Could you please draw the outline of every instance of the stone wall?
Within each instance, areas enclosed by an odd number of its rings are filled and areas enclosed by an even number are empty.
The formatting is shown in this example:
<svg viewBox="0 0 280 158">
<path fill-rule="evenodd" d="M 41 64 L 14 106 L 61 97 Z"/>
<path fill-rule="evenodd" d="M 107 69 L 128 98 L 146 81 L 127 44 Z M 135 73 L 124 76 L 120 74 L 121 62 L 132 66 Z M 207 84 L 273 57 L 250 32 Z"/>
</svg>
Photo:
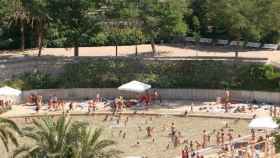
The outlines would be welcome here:
<svg viewBox="0 0 280 158">
<path fill-rule="evenodd" d="M 101 96 L 112 97 L 124 96 L 126 97 L 133 98 L 137 97 L 138 94 L 120 91 L 116 89 L 107 88 L 103 89 L 97 89 L 89 88 L 87 89 L 81 88 L 77 89 L 55 89 L 39 90 L 23 91 L 23 99 L 25 99 L 31 94 L 38 94 L 44 96 L 45 99 L 50 96 L 55 95 L 60 98 L 74 100 L 79 100 L 91 98 L 95 97 L 98 92 Z M 224 96 L 225 92 L 224 90 L 219 90 L 197 89 L 157 89 L 161 95 L 163 99 L 174 100 L 189 100 L 194 99 L 192 100 L 207 101 L 215 101 L 217 97 Z M 233 101 L 243 101 L 243 102 L 255 100 L 259 102 L 271 103 L 276 104 L 280 103 L 280 93 L 272 92 L 248 91 L 231 91 L 231 96 Z"/>
<path fill-rule="evenodd" d="M 0 60 L 0 80 L 7 80 L 12 79 L 12 78 L 21 74 L 34 72 L 38 71 L 53 74 L 61 73 L 63 70 L 62 68 L 65 63 L 67 63 L 67 60 L 60 58 L 17 58 L 19 59 L 5 60 Z"/>
</svg>

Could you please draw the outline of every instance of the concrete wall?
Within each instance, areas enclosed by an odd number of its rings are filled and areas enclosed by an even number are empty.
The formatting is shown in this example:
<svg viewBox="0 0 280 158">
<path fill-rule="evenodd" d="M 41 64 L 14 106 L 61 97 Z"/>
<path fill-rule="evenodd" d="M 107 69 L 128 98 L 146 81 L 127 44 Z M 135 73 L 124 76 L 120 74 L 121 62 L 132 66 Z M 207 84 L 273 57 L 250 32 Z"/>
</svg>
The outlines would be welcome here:
<svg viewBox="0 0 280 158">
<path fill-rule="evenodd" d="M 38 71 L 46 73 L 54 74 L 58 74 L 62 72 L 63 71 L 63 67 L 67 61 L 66 59 L 60 58 L 48 58 L 46 57 L 41 59 L 39 58 L 30 58 L 26 57 L 28 58 L 20 58 L 5 60 L 0 60 L 0 80 L 7 80 L 11 79 L 16 76 L 26 73 L 30 73 Z"/>
<path fill-rule="evenodd" d="M 137 97 L 137 94 L 133 93 L 125 92 L 110 88 L 106 89 L 96 89 L 90 88 L 88 89 L 80 88 L 78 89 L 56 89 L 38 90 L 24 91 L 22 96 L 24 100 L 31 94 L 38 94 L 44 96 L 45 99 L 50 96 L 55 95 L 59 97 L 59 98 L 76 100 L 83 99 L 91 98 L 95 97 L 98 92 L 101 96 L 112 97 L 125 96 L 130 98 Z M 218 90 L 196 89 L 160 89 L 158 90 L 161 95 L 163 99 L 174 100 L 192 100 L 190 99 L 199 100 L 204 100 L 215 101 L 217 97 L 224 96 L 225 92 L 224 90 Z M 259 102 L 273 103 L 276 104 L 280 103 L 280 93 L 272 92 L 248 91 L 231 91 L 232 100 L 237 101 L 244 101 L 242 102 L 251 101 L 254 99 Z"/>
</svg>

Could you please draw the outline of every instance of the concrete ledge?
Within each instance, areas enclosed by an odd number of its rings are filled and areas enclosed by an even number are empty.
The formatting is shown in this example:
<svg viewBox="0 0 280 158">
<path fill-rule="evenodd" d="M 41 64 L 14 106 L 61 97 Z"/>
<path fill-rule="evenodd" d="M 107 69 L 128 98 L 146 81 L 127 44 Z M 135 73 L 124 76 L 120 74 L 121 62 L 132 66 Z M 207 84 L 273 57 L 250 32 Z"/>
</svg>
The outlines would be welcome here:
<svg viewBox="0 0 280 158">
<path fill-rule="evenodd" d="M 129 116 L 133 115 L 148 116 L 166 116 L 183 117 L 187 117 L 185 118 L 192 117 L 206 118 L 223 119 L 235 119 L 246 120 L 250 120 L 254 117 L 251 115 L 246 115 L 223 113 L 200 113 L 196 112 L 185 115 L 181 113 L 161 113 L 145 111 L 133 111 L 131 112 L 122 112 L 117 114 L 119 114 Z M 64 114 L 62 113 L 57 112 L 55 113 L 47 113 L 29 114 L 19 115 L 9 116 L 5 116 L 5 118 L 13 119 L 22 118 L 27 118 L 25 117 L 32 118 L 42 117 L 51 116 L 51 117 L 60 116 Z M 72 116 L 92 116 L 99 115 L 97 116 L 109 115 L 113 115 L 113 112 L 97 112 L 93 113 L 83 112 L 70 112 L 72 113 L 67 113 L 67 115 Z"/>
<path fill-rule="evenodd" d="M 251 120 L 253 119 L 253 115 L 245 114 L 240 114 L 224 113 L 192 113 L 187 115 L 189 116 L 187 117 L 193 117 L 208 118 L 223 119 L 234 119 L 247 120 Z"/>
<path fill-rule="evenodd" d="M 34 94 L 42 95 L 45 100 L 51 96 L 55 95 L 60 98 L 67 100 L 83 100 L 91 98 L 95 98 L 96 94 L 100 94 L 103 97 L 116 97 L 123 96 L 127 98 L 136 98 L 139 94 L 121 91 L 119 91 L 115 88 L 78 88 L 74 89 L 44 89 L 25 91 L 23 93 L 22 98 L 25 102 L 29 95 Z M 225 94 L 225 90 L 213 89 L 157 89 L 164 100 L 187 100 L 210 101 L 216 101 L 216 97 L 223 97 Z M 273 92 L 253 91 L 233 90 L 230 91 L 231 95 L 231 100 L 238 102 L 250 102 L 254 100 L 260 103 L 266 103 L 279 104 L 280 100 L 280 92 Z"/>
</svg>

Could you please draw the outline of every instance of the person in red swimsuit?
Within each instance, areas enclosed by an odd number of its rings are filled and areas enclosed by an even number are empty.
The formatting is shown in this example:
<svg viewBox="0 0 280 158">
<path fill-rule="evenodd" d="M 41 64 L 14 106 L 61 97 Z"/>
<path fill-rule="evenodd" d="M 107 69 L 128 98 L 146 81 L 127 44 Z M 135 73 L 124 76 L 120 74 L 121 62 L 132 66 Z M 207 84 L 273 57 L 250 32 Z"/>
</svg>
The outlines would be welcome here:
<svg viewBox="0 0 280 158">
<path fill-rule="evenodd" d="M 182 151 L 182 158 L 189 158 L 189 152 L 187 147 L 185 147 Z"/>
</svg>

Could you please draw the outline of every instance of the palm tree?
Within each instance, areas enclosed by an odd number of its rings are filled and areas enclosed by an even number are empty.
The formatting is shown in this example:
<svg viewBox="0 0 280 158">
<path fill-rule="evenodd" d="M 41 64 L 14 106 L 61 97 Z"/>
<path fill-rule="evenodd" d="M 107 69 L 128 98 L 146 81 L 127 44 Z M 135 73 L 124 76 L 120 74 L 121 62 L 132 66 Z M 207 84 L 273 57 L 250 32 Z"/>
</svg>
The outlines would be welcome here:
<svg viewBox="0 0 280 158">
<path fill-rule="evenodd" d="M 21 34 L 21 50 L 24 51 L 25 47 L 25 25 L 29 22 L 29 18 L 28 13 L 26 10 L 26 9 L 23 4 L 22 0 L 12 0 L 14 1 L 9 1 L 7 8 L 9 8 L 8 11 L 10 13 L 8 17 L 8 18 L 11 22 L 16 24 L 19 25 Z"/>
<path fill-rule="evenodd" d="M 13 145 L 18 146 L 18 141 L 16 137 L 16 134 L 21 134 L 21 132 L 17 125 L 13 121 L 3 118 L 0 117 L 0 139 L 2 142 L 7 152 L 8 150 L 9 152 L 9 147 L 10 143 L 10 141 Z"/>
<path fill-rule="evenodd" d="M 75 132 L 75 136 L 72 137 L 75 138 L 74 144 L 72 141 L 73 146 L 71 148 L 72 152 L 72 156 L 70 157 L 77 158 L 117 158 L 123 152 L 113 149 L 108 149 L 112 146 L 116 144 L 117 143 L 111 140 L 101 140 L 100 138 L 102 134 L 103 129 L 95 129 L 94 131 L 91 129 L 86 127 L 82 127 Z"/>
<path fill-rule="evenodd" d="M 111 158 L 118 157 L 120 152 L 112 149 L 106 150 L 110 146 L 115 144 L 115 142 L 108 140 L 100 140 L 101 130 L 97 130 L 93 133 L 84 123 L 78 122 L 73 122 L 65 116 L 62 116 L 57 119 L 59 120 L 54 120 L 48 117 L 33 121 L 34 127 L 29 127 L 26 131 L 25 136 L 35 142 L 35 144 L 31 146 L 24 146 L 17 149 L 14 153 L 13 157 L 16 158 L 74 158 Z"/>
<path fill-rule="evenodd" d="M 31 27 L 34 29 L 35 33 L 37 36 L 37 46 L 39 50 L 38 55 L 39 56 L 41 56 L 42 52 L 43 45 L 45 37 L 45 33 L 47 32 L 49 21 L 50 19 L 48 15 L 48 8 L 47 3 L 48 5 L 48 0 L 22 0 L 24 7 L 27 8 L 29 14 L 30 22 Z"/>
<path fill-rule="evenodd" d="M 20 27 L 21 37 L 21 50 L 24 51 L 25 47 L 25 28 L 27 25 L 33 27 L 34 31 L 37 36 L 37 45 L 39 49 L 38 56 L 41 56 L 45 34 L 47 30 L 49 21 L 49 19 L 47 7 L 47 0 L 14 0 L 12 1 L 7 3 L 6 9 L 7 8 L 9 8 L 7 12 L 8 12 L 8 18 L 11 22 L 12 23 L 19 26 Z"/>
<path fill-rule="evenodd" d="M 24 136 L 35 142 L 35 144 L 31 147 L 27 146 L 23 146 L 15 151 L 13 157 L 31 157 L 40 158 L 38 157 L 47 158 L 63 158 L 65 153 L 68 146 L 68 144 L 66 144 L 66 137 L 67 135 L 70 131 L 71 124 L 71 120 L 70 120 L 63 116 L 64 117 L 61 117 L 56 121 L 48 117 L 40 119 L 34 119 L 33 121 L 34 127 L 28 127 L 24 129 Z"/>
</svg>

